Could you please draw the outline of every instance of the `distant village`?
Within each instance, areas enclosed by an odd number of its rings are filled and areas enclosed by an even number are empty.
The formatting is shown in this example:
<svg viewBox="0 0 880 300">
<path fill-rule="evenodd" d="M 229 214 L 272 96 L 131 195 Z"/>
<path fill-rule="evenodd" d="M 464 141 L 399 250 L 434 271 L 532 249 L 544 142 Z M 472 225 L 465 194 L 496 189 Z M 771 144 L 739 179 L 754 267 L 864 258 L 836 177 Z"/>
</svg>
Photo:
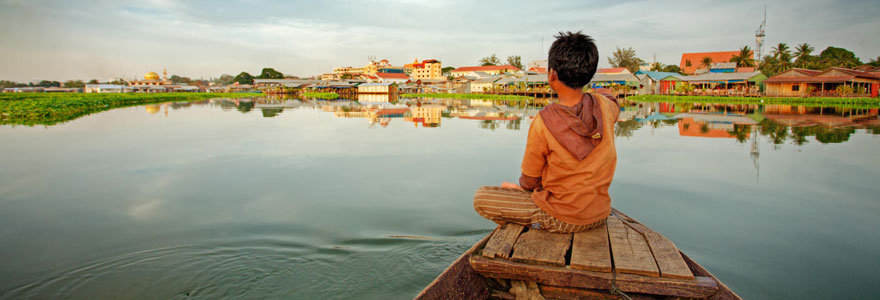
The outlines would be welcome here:
<svg viewBox="0 0 880 300">
<path fill-rule="evenodd" d="M 441 61 L 435 59 L 415 60 L 402 66 L 391 64 L 388 60 L 371 58 L 363 67 L 336 67 L 331 72 L 308 78 L 287 77 L 271 68 L 263 69 L 273 76 L 254 76 L 246 73 L 239 74 L 231 84 L 220 84 L 203 80 L 199 81 L 180 82 L 169 79 L 166 69 L 162 74 L 150 71 L 138 79 L 108 83 L 87 83 L 80 87 L 54 86 L 50 87 L 30 86 L 4 88 L 2 92 L 54 92 L 121 93 L 212 92 L 260 92 L 268 94 L 297 94 L 305 92 L 337 93 L 344 98 L 351 98 L 361 94 L 386 94 L 391 95 L 428 93 L 432 94 L 461 93 L 529 96 L 539 98 L 551 98 L 555 96 L 547 81 L 547 60 L 532 61 L 523 66 L 495 63 L 444 69 Z M 674 72 L 663 71 L 662 65 L 641 63 L 635 68 L 620 67 L 599 69 L 585 89 L 624 97 L 632 95 L 692 95 L 761 97 L 877 97 L 880 84 L 880 67 L 866 64 L 853 68 L 834 67 L 818 70 L 790 66 L 770 77 L 756 67 L 753 59 L 754 53 L 745 47 L 740 51 L 683 53 L 679 65 L 673 66 Z M 736 58 L 747 56 L 753 63 L 740 63 Z"/>
</svg>

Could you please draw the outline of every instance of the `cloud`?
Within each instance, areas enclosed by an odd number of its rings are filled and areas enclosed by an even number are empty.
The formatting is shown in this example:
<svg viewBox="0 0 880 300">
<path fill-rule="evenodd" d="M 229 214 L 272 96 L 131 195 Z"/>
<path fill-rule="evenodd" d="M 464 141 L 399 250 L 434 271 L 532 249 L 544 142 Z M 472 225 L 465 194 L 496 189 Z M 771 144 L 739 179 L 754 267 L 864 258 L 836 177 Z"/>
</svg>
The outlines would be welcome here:
<svg viewBox="0 0 880 300">
<path fill-rule="evenodd" d="M 543 58 L 556 32 L 563 30 L 581 30 L 596 37 L 602 55 L 609 55 L 617 46 L 634 48 L 642 59 L 652 61 L 654 54 L 662 63 L 677 63 L 682 52 L 734 50 L 744 45 L 754 46 L 754 32 L 761 20 L 764 2 L 686 1 L 619 1 L 612 3 L 593 1 L 418 1 L 414 0 L 260 1 L 235 2 L 154 0 L 146 1 L 26 1 L 0 0 L 0 25 L 7 29 L 0 36 L 5 42 L 0 45 L 0 78 L 24 81 L 43 79 L 63 80 L 120 77 L 132 78 L 151 70 L 168 69 L 170 73 L 196 78 L 206 78 L 243 71 L 255 73 L 264 67 L 273 67 L 287 74 L 307 76 L 328 72 L 335 66 L 361 66 L 368 56 L 387 58 L 395 64 L 403 64 L 415 59 L 437 58 L 449 66 L 474 65 L 479 58 L 496 53 L 501 57 L 520 54 L 525 62 Z M 880 41 L 869 38 L 880 25 L 877 17 L 880 7 L 861 0 L 844 2 L 814 1 L 807 3 L 792 1 L 773 2 L 768 5 L 767 45 L 783 42 L 793 44 L 808 42 L 820 51 L 830 45 L 848 48 L 864 59 L 877 56 Z"/>
</svg>

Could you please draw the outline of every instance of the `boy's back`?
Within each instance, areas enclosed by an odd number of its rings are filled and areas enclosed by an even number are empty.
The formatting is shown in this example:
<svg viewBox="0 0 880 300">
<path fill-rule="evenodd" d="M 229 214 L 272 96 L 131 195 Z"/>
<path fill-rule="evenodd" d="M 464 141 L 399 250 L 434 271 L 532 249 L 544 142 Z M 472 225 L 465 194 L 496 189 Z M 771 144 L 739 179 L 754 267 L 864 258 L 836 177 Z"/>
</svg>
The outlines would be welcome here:
<svg viewBox="0 0 880 300">
<path fill-rule="evenodd" d="M 476 193 L 474 202 L 475 210 L 481 215 L 500 224 L 509 222 L 529 225 L 556 232 L 574 232 L 586 230 L 603 224 L 610 211 L 610 199 L 608 191 L 616 166 L 617 156 L 613 138 L 613 128 L 619 114 L 619 107 L 615 99 L 606 96 L 583 94 L 583 88 L 595 74 L 598 62 L 598 51 L 591 38 L 580 33 L 561 33 L 551 47 L 549 55 L 548 81 L 559 97 L 559 102 L 546 106 L 531 124 L 523 162 L 520 185 L 505 183 L 500 187 L 482 187 Z"/>
</svg>

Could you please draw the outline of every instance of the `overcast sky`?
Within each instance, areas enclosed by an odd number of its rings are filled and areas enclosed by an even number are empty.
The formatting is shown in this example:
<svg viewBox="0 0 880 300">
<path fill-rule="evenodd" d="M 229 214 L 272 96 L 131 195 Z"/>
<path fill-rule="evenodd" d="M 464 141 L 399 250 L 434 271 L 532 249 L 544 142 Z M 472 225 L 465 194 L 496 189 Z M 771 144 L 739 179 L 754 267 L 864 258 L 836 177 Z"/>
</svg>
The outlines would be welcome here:
<svg viewBox="0 0 880 300">
<path fill-rule="evenodd" d="M 750 1 L 458 1 L 375 0 L 303 1 L 185 1 L 163 0 L 124 1 L 82 1 L 0 0 L 0 79 L 17 81 L 127 78 L 141 77 L 147 71 L 161 72 L 166 67 L 169 73 L 194 78 L 208 78 L 245 71 L 256 74 L 264 67 L 272 67 L 286 74 L 306 76 L 329 72 L 336 66 L 364 66 L 369 56 L 389 59 L 393 65 L 402 65 L 415 59 L 440 59 L 444 66 L 474 66 L 481 57 L 496 53 L 502 60 L 510 55 L 521 55 L 523 63 L 544 58 L 556 31 L 582 30 L 596 39 L 601 56 L 600 66 L 608 66 L 606 57 L 618 46 L 635 48 L 638 56 L 649 62 L 655 58 L 664 64 L 679 64 L 682 52 L 733 51 L 744 45 L 754 46 L 754 33 L 761 21 L 764 2 Z M 823 1 L 786 1 L 768 2 L 765 53 L 776 43 L 810 43 L 818 52 L 830 45 L 849 49 L 865 61 L 880 56 L 880 7 L 875 0 Z"/>
</svg>

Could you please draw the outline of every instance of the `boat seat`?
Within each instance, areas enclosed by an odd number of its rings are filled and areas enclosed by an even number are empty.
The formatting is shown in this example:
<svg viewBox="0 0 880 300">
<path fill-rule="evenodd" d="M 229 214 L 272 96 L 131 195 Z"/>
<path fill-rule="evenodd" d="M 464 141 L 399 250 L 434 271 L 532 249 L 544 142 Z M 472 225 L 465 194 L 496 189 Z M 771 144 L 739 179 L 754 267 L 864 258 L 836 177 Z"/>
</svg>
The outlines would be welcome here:
<svg viewBox="0 0 880 300">
<path fill-rule="evenodd" d="M 553 233 L 516 224 L 504 224 L 497 227 L 483 248 L 470 258 L 471 266 L 484 277 L 498 279 L 532 281 L 542 286 L 542 290 L 571 290 L 583 289 L 608 291 L 614 288 L 627 292 L 698 298 L 708 297 L 718 291 L 717 281 L 708 277 L 694 276 L 694 272 L 684 259 L 674 243 L 649 228 L 613 209 L 605 225 L 587 231 L 575 233 Z"/>
</svg>

